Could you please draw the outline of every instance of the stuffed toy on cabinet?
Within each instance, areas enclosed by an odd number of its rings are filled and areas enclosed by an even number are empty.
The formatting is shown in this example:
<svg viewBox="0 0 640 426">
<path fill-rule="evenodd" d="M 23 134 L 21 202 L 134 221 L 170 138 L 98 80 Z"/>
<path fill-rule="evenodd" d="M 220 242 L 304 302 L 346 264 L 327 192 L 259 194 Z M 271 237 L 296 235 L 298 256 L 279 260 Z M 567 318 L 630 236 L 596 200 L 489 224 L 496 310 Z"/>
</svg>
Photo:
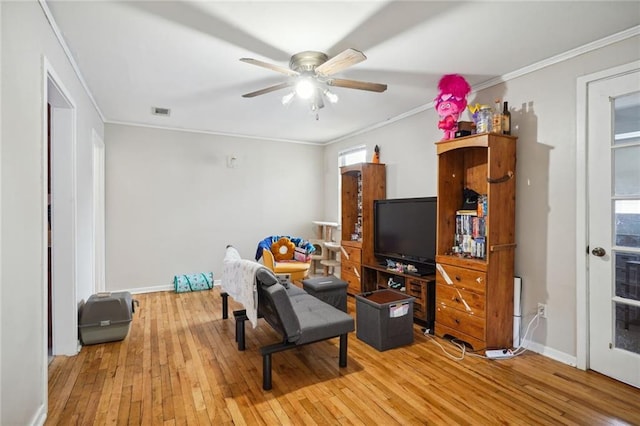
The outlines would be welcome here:
<svg viewBox="0 0 640 426">
<path fill-rule="evenodd" d="M 461 76 L 457 74 L 447 74 L 441 78 L 438 85 L 439 93 L 435 100 L 435 107 L 440 119 L 437 127 L 444 131 L 443 140 L 453 139 L 457 130 L 457 123 L 460 115 L 465 109 L 467 105 L 466 97 L 472 89 L 465 79 Z"/>
</svg>

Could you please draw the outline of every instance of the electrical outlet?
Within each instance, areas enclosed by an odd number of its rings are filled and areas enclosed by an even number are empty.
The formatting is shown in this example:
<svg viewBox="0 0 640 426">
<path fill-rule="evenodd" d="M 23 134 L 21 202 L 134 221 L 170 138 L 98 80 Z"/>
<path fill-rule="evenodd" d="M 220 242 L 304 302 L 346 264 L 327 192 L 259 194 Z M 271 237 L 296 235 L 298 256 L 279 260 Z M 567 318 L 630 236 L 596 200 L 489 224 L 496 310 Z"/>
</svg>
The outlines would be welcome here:
<svg viewBox="0 0 640 426">
<path fill-rule="evenodd" d="M 538 314 L 540 318 L 547 318 L 547 305 L 542 303 L 538 303 L 537 308 L 537 314 Z"/>
</svg>

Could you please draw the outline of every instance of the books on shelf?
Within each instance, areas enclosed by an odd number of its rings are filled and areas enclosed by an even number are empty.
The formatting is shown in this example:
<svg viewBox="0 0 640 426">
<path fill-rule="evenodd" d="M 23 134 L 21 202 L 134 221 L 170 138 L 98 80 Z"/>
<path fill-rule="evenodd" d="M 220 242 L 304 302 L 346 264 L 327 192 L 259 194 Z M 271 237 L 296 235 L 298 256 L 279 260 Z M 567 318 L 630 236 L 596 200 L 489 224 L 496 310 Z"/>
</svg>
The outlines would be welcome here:
<svg viewBox="0 0 640 426">
<path fill-rule="evenodd" d="M 479 195 L 478 200 L 477 209 L 456 210 L 455 252 L 468 256 L 484 259 L 486 255 L 486 237 L 487 231 L 486 227 L 487 209 L 487 195 Z"/>
<path fill-rule="evenodd" d="M 486 193 L 482 195 L 479 195 L 477 201 L 477 216 L 482 217 L 484 217 L 488 215 L 488 205 L 487 201 L 488 201 Z"/>
<path fill-rule="evenodd" d="M 479 237 L 484 237 L 486 234 L 486 220 L 484 217 L 480 217 L 468 215 L 456 215 L 456 235 L 469 235 L 474 238 Z"/>
</svg>

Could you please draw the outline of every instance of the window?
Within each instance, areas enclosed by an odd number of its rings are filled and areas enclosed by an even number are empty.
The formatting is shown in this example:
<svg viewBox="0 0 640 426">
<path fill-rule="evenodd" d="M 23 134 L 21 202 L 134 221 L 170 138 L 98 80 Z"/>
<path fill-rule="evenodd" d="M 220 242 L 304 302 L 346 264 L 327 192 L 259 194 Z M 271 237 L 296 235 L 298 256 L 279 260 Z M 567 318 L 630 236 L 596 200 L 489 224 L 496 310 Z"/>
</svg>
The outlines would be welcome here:
<svg viewBox="0 0 640 426">
<path fill-rule="evenodd" d="M 353 147 L 339 153 L 338 156 L 338 166 L 341 167 L 364 162 L 366 161 L 366 146 L 359 146 L 357 147 Z"/>
<path fill-rule="evenodd" d="M 362 145 L 356 147 L 352 147 L 346 150 L 339 152 L 338 157 L 338 168 L 349 165 L 366 162 L 366 146 Z M 337 222 L 341 224 L 341 181 L 340 170 L 338 170 L 338 218 Z"/>
</svg>

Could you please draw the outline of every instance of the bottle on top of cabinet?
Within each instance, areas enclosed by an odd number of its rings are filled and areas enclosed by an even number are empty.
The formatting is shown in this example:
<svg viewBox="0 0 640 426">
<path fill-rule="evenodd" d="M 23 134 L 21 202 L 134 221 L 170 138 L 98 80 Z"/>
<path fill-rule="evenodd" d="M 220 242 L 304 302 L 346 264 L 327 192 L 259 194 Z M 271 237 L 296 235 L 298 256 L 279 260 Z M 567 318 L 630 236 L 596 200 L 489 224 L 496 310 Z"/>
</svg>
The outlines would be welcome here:
<svg viewBox="0 0 640 426">
<path fill-rule="evenodd" d="M 507 135 L 511 134 L 510 130 L 511 124 L 511 115 L 508 108 L 508 102 L 505 101 L 503 105 L 504 105 L 502 115 L 502 133 Z"/>
</svg>

